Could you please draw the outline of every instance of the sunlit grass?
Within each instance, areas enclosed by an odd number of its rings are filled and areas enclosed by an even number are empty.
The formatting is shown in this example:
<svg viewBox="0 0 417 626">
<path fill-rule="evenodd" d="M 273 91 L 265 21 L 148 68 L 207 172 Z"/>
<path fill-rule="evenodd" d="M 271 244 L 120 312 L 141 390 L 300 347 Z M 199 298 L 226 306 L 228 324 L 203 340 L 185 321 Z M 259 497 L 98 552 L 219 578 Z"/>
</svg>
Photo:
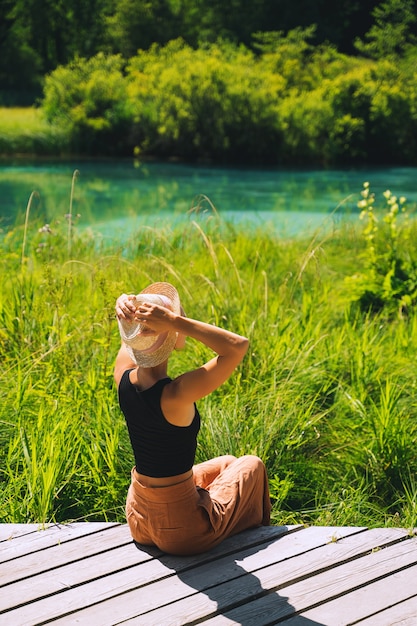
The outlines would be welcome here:
<svg viewBox="0 0 417 626">
<path fill-rule="evenodd" d="M 24 129 L 26 133 L 42 131 L 46 124 L 41 110 L 34 107 L 0 107 L 0 134 L 6 134 L 15 135 L 18 133 L 22 133 L 22 129 Z"/>
<path fill-rule="evenodd" d="M 246 334 L 251 341 L 248 354 L 233 378 L 199 405 L 203 420 L 196 461 L 224 453 L 261 455 L 267 466 L 274 505 L 273 522 L 345 525 L 398 525 L 409 528 L 416 524 L 416 493 L 417 391 L 415 373 L 417 350 L 416 314 L 411 309 L 408 316 L 365 315 L 349 303 L 344 277 L 355 271 L 360 238 L 351 226 L 308 240 L 281 241 L 261 230 L 248 233 L 213 216 L 177 227 L 144 228 L 126 238 L 126 242 L 101 249 L 93 233 L 80 237 L 74 229 L 69 250 L 67 223 L 43 233 L 32 220 L 3 236 L 0 265 L 5 280 L 0 282 L 0 522 L 19 522 L 80 519 L 124 519 L 124 503 L 133 458 L 112 378 L 112 366 L 120 342 L 114 316 L 114 301 L 121 292 L 136 292 L 152 281 L 167 280 L 177 285 L 187 314 Z M 170 372 L 173 376 L 191 365 L 198 366 L 209 354 L 205 347 L 188 338 L 186 351 L 174 354 Z"/>
<path fill-rule="evenodd" d="M 24 155 L 57 155 L 65 153 L 67 142 L 63 132 L 47 122 L 44 117 L 41 109 L 33 107 L 0 107 L 0 155 L 11 155 L 15 156 Z"/>
</svg>

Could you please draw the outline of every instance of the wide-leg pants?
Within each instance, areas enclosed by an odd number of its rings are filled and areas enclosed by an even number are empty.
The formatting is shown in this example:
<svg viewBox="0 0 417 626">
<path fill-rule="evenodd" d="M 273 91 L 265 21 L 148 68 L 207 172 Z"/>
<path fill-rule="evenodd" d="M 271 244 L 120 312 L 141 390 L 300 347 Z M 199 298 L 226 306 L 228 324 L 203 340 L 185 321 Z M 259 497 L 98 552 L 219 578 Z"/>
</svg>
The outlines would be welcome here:
<svg viewBox="0 0 417 626">
<path fill-rule="evenodd" d="M 167 553 L 179 555 L 197 554 L 211 549 L 227 537 L 249 528 L 269 524 L 271 507 L 266 469 L 260 458 L 250 455 L 238 458 L 226 454 L 194 466 L 192 475 L 182 482 L 166 487 L 147 487 L 139 482 L 137 471 L 133 468 L 126 504 L 126 516 L 132 537 L 137 543 L 145 545 L 155 545 Z"/>
</svg>

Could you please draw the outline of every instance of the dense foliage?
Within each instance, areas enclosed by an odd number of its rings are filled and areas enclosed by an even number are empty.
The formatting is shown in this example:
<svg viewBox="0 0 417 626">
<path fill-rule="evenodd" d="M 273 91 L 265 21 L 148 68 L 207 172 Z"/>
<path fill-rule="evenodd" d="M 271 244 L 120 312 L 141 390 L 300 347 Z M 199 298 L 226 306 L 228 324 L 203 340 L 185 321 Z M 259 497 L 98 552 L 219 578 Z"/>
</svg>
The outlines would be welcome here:
<svg viewBox="0 0 417 626">
<path fill-rule="evenodd" d="M 194 216 L 182 227 L 143 228 L 121 244 L 115 242 L 104 249 L 93 233 L 77 234 L 70 210 L 67 222 L 44 225 L 32 222 L 29 203 L 24 227 L 2 234 L 0 269 L 10 280 L 0 282 L 0 358 L 2 363 L 0 393 L 0 522 L 20 522 L 80 519 L 124 519 L 123 507 L 133 460 L 112 377 L 113 360 L 120 344 L 114 316 L 114 300 L 122 291 L 135 292 L 152 280 L 169 280 L 177 285 L 187 314 L 230 328 L 249 336 L 252 347 L 234 376 L 200 405 L 203 421 L 197 460 L 224 453 L 256 453 L 266 461 L 274 504 L 274 522 L 415 527 L 417 523 L 416 495 L 417 391 L 415 376 L 417 351 L 416 282 L 404 283 L 402 294 L 386 262 L 415 274 L 417 259 L 415 222 L 406 220 L 406 202 L 387 192 L 385 198 L 372 198 L 371 186 L 365 185 L 360 203 L 365 221 L 302 241 L 281 241 L 264 230 L 247 232 L 222 221 L 216 216 Z M 175 354 L 169 371 L 173 376 L 192 364 L 199 365 L 209 354 L 201 344 L 188 340 L 188 349 Z"/>
<path fill-rule="evenodd" d="M 35 92 L 45 112 L 50 131 L 43 129 L 28 141 L 24 153 L 57 154 L 56 140 L 49 147 L 38 137 L 58 135 L 62 153 L 121 156 L 144 155 L 155 157 L 277 164 L 373 162 L 415 164 L 417 160 L 417 27 L 416 0 L 385 0 L 381 2 L 335 3 L 323 11 L 322 3 L 284 2 L 234 0 L 226 5 L 217 1 L 189 0 L 93 0 L 70 3 L 30 0 L 0 0 L 4 18 L 0 23 L 0 104 L 35 101 Z M 13 153 L 22 143 L 22 134 L 3 138 L 0 123 L 0 153 Z"/>
<path fill-rule="evenodd" d="M 121 54 L 127 60 L 139 49 L 147 49 L 154 43 L 164 45 L 170 40 L 181 37 L 194 48 L 221 39 L 248 46 L 253 45 L 252 35 L 257 32 L 278 31 L 285 33 L 297 27 L 306 28 L 313 24 L 317 26 L 313 44 L 318 45 L 327 41 L 343 53 L 354 53 L 357 39 L 362 40 L 369 31 L 371 47 L 397 48 L 417 33 L 414 17 L 417 7 L 416 0 L 368 0 L 332 3 L 326 1 L 286 0 L 231 0 L 226 3 L 219 0 L 80 0 L 0 0 L 0 104 L 27 104 L 33 102 L 34 95 L 39 95 L 44 75 L 61 65 L 65 65 L 78 57 L 90 58 L 98 53 Z"/>
<path fill-rule="evenodd" d="M 89 59 L 78 59 L 67 66 L 59 68 L 46 78 L 43 109 L 49 121 L 68 134 L 72 151 L 94 154 L 172 156 L 188 159 L 212 159 L 218 161 L 264 163 L 324 163 L 368 161 L 387 163 L 414 163 L 417 159 L 417 77 L 415 66 L 417 48 L 412 48 L 400 59 L 394 56 L 381 59 L 361 59 L 341 54 L 329 45 L 314 47 L 310 41 L 315 28 L 303 30 L 296 29 L 284 37 L 278 33 L 257 36 L 257 53 L 245 47 L 221 42 L 194 49 L 182 40 L 175 40 L 162 47 L 155 45 L 146 51 L 140 51 L 126 62 L 119 56 L 98 55 Z"/>
</svg>

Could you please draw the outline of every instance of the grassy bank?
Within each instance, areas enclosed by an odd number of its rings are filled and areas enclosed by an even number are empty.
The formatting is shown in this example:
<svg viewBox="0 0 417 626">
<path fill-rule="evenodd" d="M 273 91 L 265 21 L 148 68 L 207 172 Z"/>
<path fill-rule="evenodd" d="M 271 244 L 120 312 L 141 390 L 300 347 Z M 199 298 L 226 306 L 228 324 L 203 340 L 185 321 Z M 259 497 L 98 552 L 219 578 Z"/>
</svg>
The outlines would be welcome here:
<svg viewBox="0 0 417 626">
<path fill-rule="evenodd" d="M 23 155 L 28 156 L 32 155 L 41 156 L 57 156 L 66 153 L 67 140 L 62 131 L 46 121 L 40 109 L 33 107 L 15 107 L 5 108 L 0 107 L 0 156 L 16 156 Z"/>
<path fill-rule="evenodd" d="M 370 239 L 359 223 L 307 241 L 279 241 L 267 232 L 245 232 L 213 217 L 175 229 L 144 229 L 102 251 L 93 233 L 79 237 L 66 224 L 45 226 L 31 222 L 29 213 L 27 224 L 2 236 L 0 262 L 2 275 L 9 278 L 0 282 L 0 468 L 0 522 L 19 522 L 80 519 L 124 520 L 124 501 L 133 459 L 112 378 L 112 366 L 119 342 L 113 302 L 121 292 L 136 292 L 152 281 L 167 280 L 177 285 L 187 314 L 246 334 L 252 343 L 248 354 L 235 376 L 212 396 L 200 403 L 203 423 L 196 461 L 224 453 L 261 455 L 268 467 L 276 523 L 295 523 L 417 526 L 416 494 L 417 392 L 415 369 L 417 353 L 417 318 L 413 306 L 381 306 L 368 314 L 353 300 L 353 275 L 366 265 Z M 205 348 L 189 339 L 185 352 L 176 353 L 170 371 L 173 376 L 191 363 L 197 365 L 207 356 Z M 410 222 L 401 248 L 411 258 L 415 258 L 416 229 Z"/>
</svg>

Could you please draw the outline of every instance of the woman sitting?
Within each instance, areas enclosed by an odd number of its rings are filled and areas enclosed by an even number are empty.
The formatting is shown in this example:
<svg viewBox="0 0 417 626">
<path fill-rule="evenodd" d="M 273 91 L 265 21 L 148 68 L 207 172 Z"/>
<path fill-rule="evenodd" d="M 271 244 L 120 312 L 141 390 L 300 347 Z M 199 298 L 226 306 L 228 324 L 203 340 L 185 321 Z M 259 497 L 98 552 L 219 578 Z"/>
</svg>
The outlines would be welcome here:
<svg viewBox="0 0 417 626">
<path fill-rule="evenodd" d="M 264 464 L 257 456 L 249 455 L 238 458 L 231 455 L 222 456 L 194 465 L 198 433 L 200 428 L 200 415 L 195 403 L 212 392 L 228 379 L 248 351 L 248 339 L 213 325 L 185 317 L 177 291 L 170 283 L 153 283 L 136 296 L 123 294 L 117 299 L 116 310 L 122 342 L 115 364 L 114 375 L 118 390 L 119 403 L 126 420 L 135 461 L 126 503 L 126 517 L 133 538 L 138 544 L 158 546 L 164 552 L 178 555 L 195 554 L 209 550 L 227 537 L 249 528 L 270 523 L 270 501 L 267 476 Z M 183 348 L 187 336 L 201 342 L 216 354 L 207 362 L 172 379 L 168 375 L 168 359 L 174 348 Z"/>
</svg>

